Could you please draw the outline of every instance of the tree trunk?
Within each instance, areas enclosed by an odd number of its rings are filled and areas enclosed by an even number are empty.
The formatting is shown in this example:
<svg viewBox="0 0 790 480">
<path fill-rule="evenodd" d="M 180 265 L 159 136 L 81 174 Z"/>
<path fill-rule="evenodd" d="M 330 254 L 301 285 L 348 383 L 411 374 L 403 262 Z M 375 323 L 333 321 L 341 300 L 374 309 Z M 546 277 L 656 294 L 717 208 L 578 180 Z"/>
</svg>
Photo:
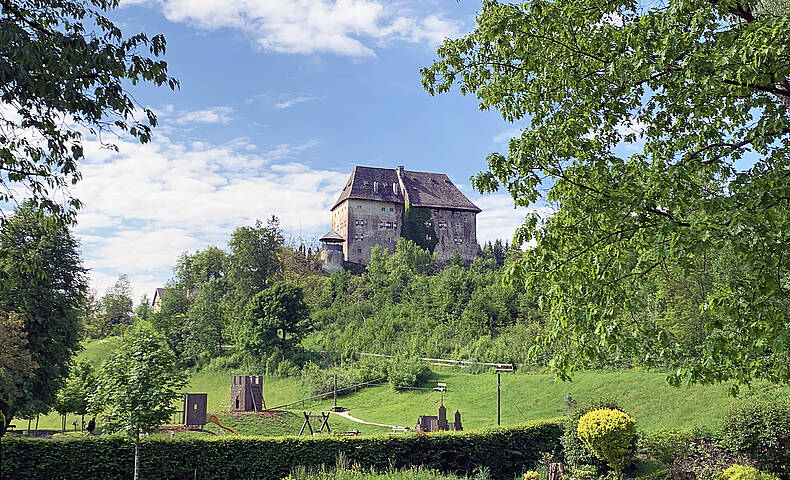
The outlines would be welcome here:
<svg viewBox="0 0 790 480">
<path fill-rule="evenodd" d="M 139 480 L 139 441 L 140 439 L 139 428 L 136 432 L 135 444 L 134 455 L 134 469 L 133 480 Z"/>
</svg>

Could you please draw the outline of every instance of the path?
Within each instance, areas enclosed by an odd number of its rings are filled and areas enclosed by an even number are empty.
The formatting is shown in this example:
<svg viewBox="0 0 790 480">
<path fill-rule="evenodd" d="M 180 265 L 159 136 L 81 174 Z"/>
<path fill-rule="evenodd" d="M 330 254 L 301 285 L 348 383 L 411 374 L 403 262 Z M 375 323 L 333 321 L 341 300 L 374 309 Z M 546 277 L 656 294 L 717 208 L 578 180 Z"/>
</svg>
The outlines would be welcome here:
<svg viewBox="0 0 790 480">
<path fill-rule="evenodd" d="M 354 422 L 364 424 L 384 427 L 391 428 L 406 428 L 393 425 L 383 424 L 365 421 L 354 417 L 349 414 L 347 410 L 343 412 L 331 412 L 332 414 L 337 415 L 344 418 Z"/>
</svg>

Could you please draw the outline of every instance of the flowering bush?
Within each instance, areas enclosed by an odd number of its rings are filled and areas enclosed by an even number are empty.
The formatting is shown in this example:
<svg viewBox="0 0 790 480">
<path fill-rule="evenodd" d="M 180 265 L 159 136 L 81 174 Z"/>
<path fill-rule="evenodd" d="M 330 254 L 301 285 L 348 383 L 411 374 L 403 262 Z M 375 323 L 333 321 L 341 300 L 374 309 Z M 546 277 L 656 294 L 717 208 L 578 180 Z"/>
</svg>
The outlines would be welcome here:
<svg viewBox="0 0 790 480">
<path fill-rule="evenodd" d="M 578 437 L 592 453 L 609 464 L 618 478 L 622 478 L 622 472 L 630 457 L 632 451 L 631 446 L 636 435 L 635 420 L 627 414 L 621 411 L 612 409 L 600 409 L 589 412 L 579 419 L 577 430 Z"/>
</svg>

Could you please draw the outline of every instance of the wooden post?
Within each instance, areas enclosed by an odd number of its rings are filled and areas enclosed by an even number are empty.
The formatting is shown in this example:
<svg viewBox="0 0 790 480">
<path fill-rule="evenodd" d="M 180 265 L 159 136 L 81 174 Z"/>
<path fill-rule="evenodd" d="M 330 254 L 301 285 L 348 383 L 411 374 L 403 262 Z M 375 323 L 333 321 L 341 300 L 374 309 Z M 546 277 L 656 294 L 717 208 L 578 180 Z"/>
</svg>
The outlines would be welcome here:
<svg viewBox="0 0 790 480">
<path fill-rule="evenodd" d="M 334 406 L 333 410 L 336 411 L 337 411 L 337 374 L 334 374 Z"/>
<path fill-rule="evenodd" d="M 499 427 L 501 418 L 500 416 L 501 398 L 501 374 L 497 372 L 497 424 Z"/>
</svg>

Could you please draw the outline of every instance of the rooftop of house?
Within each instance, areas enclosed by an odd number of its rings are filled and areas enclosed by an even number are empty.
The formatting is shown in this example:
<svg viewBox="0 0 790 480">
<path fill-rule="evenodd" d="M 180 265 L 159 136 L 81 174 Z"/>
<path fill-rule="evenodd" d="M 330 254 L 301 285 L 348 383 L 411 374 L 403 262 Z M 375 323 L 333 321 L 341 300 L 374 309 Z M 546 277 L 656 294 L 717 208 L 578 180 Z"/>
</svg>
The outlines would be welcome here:
<svg viewBox="0 0 790 480">
<path fill-rule="evenodd" d="M 397 203 L 405 203 L 408 199 L 409 205 L 417 207 L 440 208 L 481 212 L 480 208 L 475 205 L 454 185 L 447 175 L 439 173 L 408 171 L 400 167 L 392 169 L 374 167 L 356 166 L 342 192 L 332 208 L 333 209 L 347 199 L 361 199 Z"/>
</svg>

